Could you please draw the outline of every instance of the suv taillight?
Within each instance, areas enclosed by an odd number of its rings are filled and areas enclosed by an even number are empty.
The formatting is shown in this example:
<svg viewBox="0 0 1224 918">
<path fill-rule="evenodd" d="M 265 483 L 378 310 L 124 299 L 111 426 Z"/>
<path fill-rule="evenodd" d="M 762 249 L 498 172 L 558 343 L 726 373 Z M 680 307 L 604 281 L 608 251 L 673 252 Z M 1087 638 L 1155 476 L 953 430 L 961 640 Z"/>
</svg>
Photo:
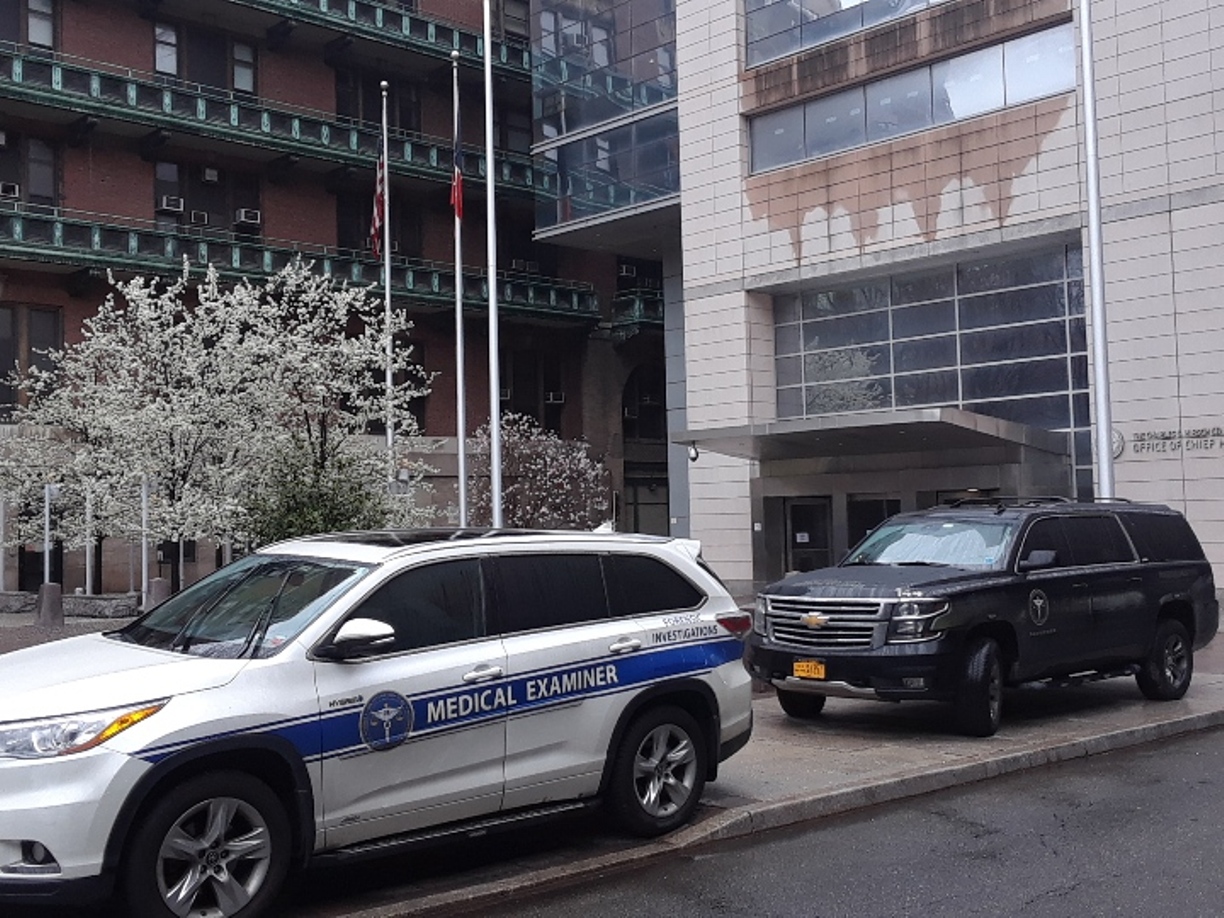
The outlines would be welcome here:
<svg viewBox="0 0 1224 918">
<path fill-rule="evenodd" d="M 715 621 L 730 633 L 738 637 L 744 636 L 751 630 L 753 621 L 752 612 L 745 610 L 740 610 L 735 612 L 721 613 L 715 617 Z"/>
</svg>

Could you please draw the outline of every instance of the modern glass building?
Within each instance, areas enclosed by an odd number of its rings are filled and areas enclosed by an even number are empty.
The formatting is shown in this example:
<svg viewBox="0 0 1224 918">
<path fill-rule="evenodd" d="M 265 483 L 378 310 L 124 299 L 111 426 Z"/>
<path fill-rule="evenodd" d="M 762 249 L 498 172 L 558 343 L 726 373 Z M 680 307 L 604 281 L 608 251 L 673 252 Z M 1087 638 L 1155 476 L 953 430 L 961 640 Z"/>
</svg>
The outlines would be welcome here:
<svg viewBox="0 0 1224 918">
<path fill-rule="evenodd" d="M 639 260 L 661 278 L 671 531 L 701 538 L 707 558 L 742 593 L 784 572 L 830 563 L 886 514 L 967 496 L 1001 494 L 1093 497 L 1096 492 L 1087 251 L 1083 87 L 1075 0 L 697 0 L 563 3 L 533 2 L 535 156 L 554 164 L 559 186 L 539 199 L 537 238 Z M 1224 384 L 1213 366 L 1224 335 L 1218 243 L 1224 239 L 1224 104 L 1219 93 L 1224 2 L 1123 4 L 1093 0 L 1114 475 L 1119 497 L 1166 502 L 1187 512 L 1214 562 L 1224 563 Z"/>
</svg>

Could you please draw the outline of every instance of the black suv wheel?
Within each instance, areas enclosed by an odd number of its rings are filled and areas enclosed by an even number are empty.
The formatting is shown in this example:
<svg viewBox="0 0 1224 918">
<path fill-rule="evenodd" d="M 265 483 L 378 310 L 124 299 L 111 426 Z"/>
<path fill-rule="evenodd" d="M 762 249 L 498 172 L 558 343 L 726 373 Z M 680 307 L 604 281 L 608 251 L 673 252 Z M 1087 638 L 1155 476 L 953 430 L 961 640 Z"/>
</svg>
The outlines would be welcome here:
<svg viewBox="0 0 1224 918">
<path fill-rule="evenodd" d="M 1193 658 L 1192 645 L 1187 631 L 1181 623 L 1172 619 L 1165 619 L 1158 624 L 1152 647 L 1135 679 L 1144 696 L 1153 700 L 1177 700 L 1184 696 L 1191 681 L 1193 670 Z"/>
<path fill-rule="evenodd" d="M 955 704 L 957 729 L 966 735 L 981 737 L 992 736 L 998 729 L 1001 721 L 1003 682 L 1003 675 L 998 643 L 990 638 L 976 638 L 968 644 L 964 659 L 962 673 Z"/>
<path fill-rule="evenodd" d="M 795 692 L 778 689 L 777 696 L 780 706 L 789 717 L 802 720 L 816 719 L 821 713 L 825 705 L 826 699 L 824 695 Z"/>
</svg>

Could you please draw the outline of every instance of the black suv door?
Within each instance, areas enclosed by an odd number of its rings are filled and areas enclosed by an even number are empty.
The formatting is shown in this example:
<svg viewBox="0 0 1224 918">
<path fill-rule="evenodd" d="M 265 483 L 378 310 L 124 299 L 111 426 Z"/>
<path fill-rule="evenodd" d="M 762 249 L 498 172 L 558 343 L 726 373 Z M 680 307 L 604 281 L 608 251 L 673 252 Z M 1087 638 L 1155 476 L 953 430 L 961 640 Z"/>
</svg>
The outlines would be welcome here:
<svg viewBox="0 0 1224 918">
<path fill-rule="evenodd" d="M 1090 626 L 1083 649 L 1083 660 L 1100 663 L 1128 661 L 1142 657 L 1148 646 L 1154 612 L 1146 607 L 1142 573 L 1130 541 L 1115 515 L 1109 513 L 1098 515 L 1069 515 L 1062 520 L 1078 570 L 1076 579 L 1086 582 L 1090 601 Z"/>
<path fill-rule="evenodd" d="M 1034 678 L 1063 670 L 1080 656 L 1091 627 L 1091 613 L 1087 581 L 1080 575 L 1060 518 L 1048 517 L 1035 520 L 1024 535 L 1017 561 L 1023 564 L 1035 551 L 1055 553 L 1053 565 L 1032 570 L 1022 575 L 1018 601 L 1023 604 L 1017 622 L 1017 634 L 1021 649 L 1020 658 L 1021 678 Z"/>
</svg>

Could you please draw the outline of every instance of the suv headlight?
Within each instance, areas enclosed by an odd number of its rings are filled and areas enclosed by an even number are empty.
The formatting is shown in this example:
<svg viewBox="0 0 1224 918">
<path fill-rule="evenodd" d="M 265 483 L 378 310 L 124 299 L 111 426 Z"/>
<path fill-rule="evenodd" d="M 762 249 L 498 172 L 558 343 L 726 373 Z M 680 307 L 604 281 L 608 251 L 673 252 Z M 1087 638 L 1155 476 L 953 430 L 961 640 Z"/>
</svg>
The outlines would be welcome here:
<svg viewBox="0 0 1224 918">
<path fill-rule="evenodd" d="M 84 751 L 97 746 L 156 713 L 166 704 L 166 699 L 142 705 L 18 722 L 0 723 L 0 758 L 34 759 L 61 756 Z"/>
<path fill-rule="evenodd" d="M 943 600 L 903 600 L 894 605 L 888 633 L 888 641 L 894 643 L 927 640 L 937 636 L 931 629 L 937 618 L 948 610 L 948 603 Z"/>
<path fill-rule="evenodd" d="M 753 630 L 757 633 L 764 636 L 767 635 L 767 622 L 766 618 L 767 606 L 767 601 L 764 596 L 759 595 L 756 597 L 753 615 Z"/>
</svg>

